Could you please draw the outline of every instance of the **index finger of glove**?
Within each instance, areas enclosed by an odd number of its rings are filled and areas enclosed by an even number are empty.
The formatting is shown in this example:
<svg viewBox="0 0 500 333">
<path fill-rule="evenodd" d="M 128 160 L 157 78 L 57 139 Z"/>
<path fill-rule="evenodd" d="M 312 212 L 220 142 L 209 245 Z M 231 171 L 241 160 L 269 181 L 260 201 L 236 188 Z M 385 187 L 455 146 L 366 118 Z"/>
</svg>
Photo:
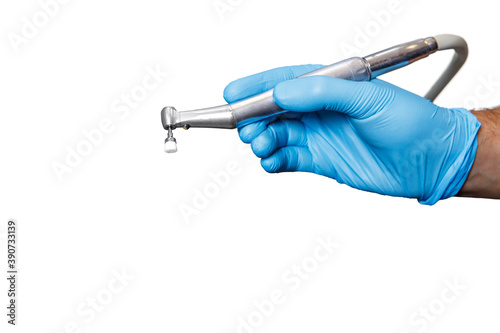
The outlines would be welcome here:
<svg viewBox="0 0 500 333">
<path fill-rule="evenodd" d="M 290 66 L 277 68 L 251 75 L 231 82 L 224 90 L 224 98 L 227 103 L 232 103 L 237 101 L 263 92 L 274 88 L 279 83 L 284 81 L 293 79 L 297 77 L 322 67 L 324 65 L 300 65 L 298 66 Z"/>
</svg>

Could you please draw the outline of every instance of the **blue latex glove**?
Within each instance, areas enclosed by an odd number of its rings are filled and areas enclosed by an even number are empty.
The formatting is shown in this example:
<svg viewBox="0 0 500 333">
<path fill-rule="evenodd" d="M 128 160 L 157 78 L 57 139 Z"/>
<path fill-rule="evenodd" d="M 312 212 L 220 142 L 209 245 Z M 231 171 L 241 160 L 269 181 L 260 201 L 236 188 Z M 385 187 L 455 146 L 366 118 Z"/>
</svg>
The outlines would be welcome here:
<svg viewBox="0 0 500 333">
<path fill-rule="evenodd" d="M 243 142 L 250 143 L 256 156 L 261 158 L 262 167 L 268 172 L 303 171 L 326 176 L 358 189 L 394 196 L 417 198 L 422 204 L 433 204 L 440 200 L 456 195 L 465 181 L 472 166 L 477 148 L 477 132 L 481 124 L 469 111 L 461 108 L 450 109 L 439 107 L 426 99 L 381 80 L 376 79 L 369 82 L 355 82 L 323 76 L 291 79 L 323 66 L 319 64 L 278 68 L 237 80 L 225 87 L 224 96 L 228 104 L 273 88 L 275 103 L 289 112 L 247 125 L 239 129 L 239 135 Z"/>
</svg>

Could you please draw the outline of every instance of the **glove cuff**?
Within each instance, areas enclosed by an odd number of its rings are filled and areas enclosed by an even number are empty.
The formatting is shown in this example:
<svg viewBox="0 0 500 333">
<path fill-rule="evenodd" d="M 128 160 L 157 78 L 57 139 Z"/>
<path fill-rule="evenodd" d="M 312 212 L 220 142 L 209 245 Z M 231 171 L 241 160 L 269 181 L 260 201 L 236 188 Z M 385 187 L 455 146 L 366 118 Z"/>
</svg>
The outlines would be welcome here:
<svg viewBox="0 0 500 333">
<path fill-rule="evenodd" d="M 455 112 L 457 117 L 460 119 L 454 130 L 453 135 L 461 138 L 461 140 L 452 143 L 452 145 L 459 145 L 462 147 L 452 147 L 450 151 L 457 150 L 460 152 L 444 171 L 444 175 L 438 181 L 430 196 L 419 199 L 420 204 L 432 205 L 439 201 L 456 195 L 460 190 L 464 184 L 468 176 L 474 162 L 478 145 L 477 134 L 481 124 L 475 116 L 470 111 L 463 108 L 449 109 L 450 112 Z M 442 166 L 447 167 L 448 162 Z"/>
</svg>

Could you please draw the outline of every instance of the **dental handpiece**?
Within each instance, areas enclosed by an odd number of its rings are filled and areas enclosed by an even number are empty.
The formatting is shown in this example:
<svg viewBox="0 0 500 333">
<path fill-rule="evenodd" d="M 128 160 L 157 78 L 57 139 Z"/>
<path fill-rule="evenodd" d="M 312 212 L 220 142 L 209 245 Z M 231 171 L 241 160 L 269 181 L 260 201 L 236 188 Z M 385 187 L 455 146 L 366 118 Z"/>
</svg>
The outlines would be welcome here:
<svg viewBox="0 0 500 333">
<path fill-rule="evenodd" d="M 408 65 L 429 55 L 439 50 L 454 49 L 455 53 L 452 60 L 441 76 L 424 97 L 433 101 L 463 65 L 468 55 L 467 43 L 461 37 L 447 34 L 407 42 L 364 57 L 352 57 L 308 73 L 299 77 L 319 75 L 327 76 L 356 81 L 368 81 L 386 73 Z M 273 100 L 273 89 L 260 94 L 229 104 L 208 108 L 186 111 L 177 111 L 174 107 L 168 106 L 161 111 L 161 117 L 163 126 L 168 132 L 165 142 L 165 152 L 172 153 L 177 151 L 177 144 L 172 131 L 180 127 L 187 129 L 192 127 L 232 129 L 284 112 Z"/>
</svg>

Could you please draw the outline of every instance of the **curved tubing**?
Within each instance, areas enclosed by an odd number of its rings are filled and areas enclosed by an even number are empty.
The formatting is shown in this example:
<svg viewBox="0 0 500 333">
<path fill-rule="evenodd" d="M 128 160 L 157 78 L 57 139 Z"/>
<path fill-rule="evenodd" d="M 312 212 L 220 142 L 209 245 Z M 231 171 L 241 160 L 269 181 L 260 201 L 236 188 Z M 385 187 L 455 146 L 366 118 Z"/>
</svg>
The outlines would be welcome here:
<svg viewBox="0 0 500 333">
<path fill-rule="evenodd" d="M 438 47 L 438 51 L 451 49 L 455 51 L 452 60 L 443 73 L 430 89 L 428 93 L 424 97 L 432 101 L 436 98 L 461 68 L 467 59 L 468 53 L 468 47 L 466 41 L 462 38 L 458 36 L 449 34 L 441 34 L 434 37 Z"/>
</svg>

